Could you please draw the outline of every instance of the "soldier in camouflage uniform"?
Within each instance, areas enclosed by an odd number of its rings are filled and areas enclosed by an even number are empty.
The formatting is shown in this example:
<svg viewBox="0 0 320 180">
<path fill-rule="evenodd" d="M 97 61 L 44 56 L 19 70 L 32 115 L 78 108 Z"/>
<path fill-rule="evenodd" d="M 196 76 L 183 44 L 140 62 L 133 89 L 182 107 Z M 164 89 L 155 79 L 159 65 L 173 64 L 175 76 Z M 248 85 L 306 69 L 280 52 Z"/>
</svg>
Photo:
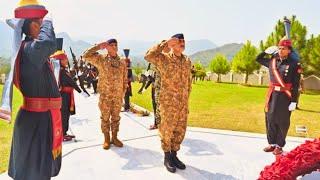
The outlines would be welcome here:
<svg viewBox="0 0 320 180">
<path fill-rule="evenodd" d="M 165 155 L 164 160 L 164 164 L 168 171 L 174 173 L 177 169 L 186 169 L 186 165 L 177 158 L 177 153 L 184 138 L 187 126 L 188 106 L 188 101 L 191 88 L 191 62 L 189 58 L 183 54 L 182 54 L 185 48 L 185 43 L 183 34 L 175 34 L 171 39 L 164 41 L 150 49 L 148 51 L 145 56 L 145 59 L 156 66 L 160 73 L 161 79 L 161 84 L 159 100 L 161 121 L 159 131 L 163 150 Z M 171 53 L 163 53 L 163 49 L 167 47 L 171 48 Z"/>
<path fill-rule="evenodd" d="M 127 65 L 124 58 L 120 58 L 117 54 L 118 48 L 116 39 L 111 39 L 106 42 L 101 43 L 90 48 L 85 52 L 83 56 L 85 60 L 97 67 L 99 74 L 98 90 L 100 94 L 99 106 L 101 113 L 101 128 L 104 135 L 105 139 L 103 146 L 106 150 L 110 148 L 110 144 L 113 144 L 118 147 L 122 147 L 123 143 L 117 138 L 120 122 L 120 115 L 122 103 L 127 87 Z M 107 55 L 103 55 L 96 52 L 102 49 L 107 49 L 108 53 Z M 112 137 L 110 142 L 110 129 L 112 133 Z"/>
<path fill-rule="evenodd" d="M 151 93 L 152 103 L 154 115 L 154 124 L 150 126 L 150 128 L 148 129 L 153 130 L 158 129 L 161 119 L 160 116 L 159 101 L 160 85 L 160 81 L 161 81 L 159 72 L 155 66 L 150 63 L 149 64 L 147 69 L 148 77 L 148 81 L 138 93 L 140 93 L 140 94 L 147 89 L 151 84 L 152 90 L 151 88 Z"/>
</svg>

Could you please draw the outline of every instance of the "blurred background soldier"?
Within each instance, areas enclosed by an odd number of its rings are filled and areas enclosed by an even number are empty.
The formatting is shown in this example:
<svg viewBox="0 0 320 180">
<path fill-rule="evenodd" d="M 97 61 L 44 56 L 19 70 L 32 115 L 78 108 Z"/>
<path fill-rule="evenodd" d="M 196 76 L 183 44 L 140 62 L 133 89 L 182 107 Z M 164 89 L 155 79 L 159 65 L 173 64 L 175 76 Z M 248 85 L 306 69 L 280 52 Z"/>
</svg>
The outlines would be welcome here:
<svg viewBox="0 0 320 180">
<path fill-rule="evenodd" d="M 130 50 L 128 49 L 124 49 L 124 53 L 126 58 L 125 60 L 127 65 L 127 73 L 128 83 L 126 91 L 124 100 L 125 102 L 124 107 L 124 111 L 126 111 L 126 112 L 130 111 L 130 96 L 132 96 L 132 88 L 131 83 L 133 80 L 133 75 L 131 65 L 131 60 L 127 57 L 129 57 L 129 54 Z"/>
<path fill-rule="evenodd" d="M 94 94 L 95 94 L 99 93 L 97 91 L 98 77 L 99 73 L 97 68 L 93 66 L 90 73 L 91 73 L 93 77 L 92 81 L 93 91 L 94 89 Z"/>
</svg>

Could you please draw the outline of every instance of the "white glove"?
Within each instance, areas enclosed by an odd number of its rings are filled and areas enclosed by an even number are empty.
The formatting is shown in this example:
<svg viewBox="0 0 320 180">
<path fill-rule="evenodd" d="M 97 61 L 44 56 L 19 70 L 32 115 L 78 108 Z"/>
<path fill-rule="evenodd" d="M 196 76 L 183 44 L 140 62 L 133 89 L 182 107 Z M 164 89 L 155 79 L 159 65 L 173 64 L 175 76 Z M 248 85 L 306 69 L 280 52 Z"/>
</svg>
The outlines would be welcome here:
<svg viewBox="0 0 320 180">
<path fill-rule="evenodd" d="M 288 111 L 292 111 L 296 110 L 296 107 L 297 103 L 295 102 L 291 102 L 288 108 L 290 110 Z"/>
<path fill-rule="evenodd" d="M 272 47 L 268 47 L 265 51 L 266 54 L 268 54 L 272 55 L 278 52 L 279 50 L 277 46 L 270 46 Z"/>
<path fill-rule="evenodd" d="M 45 21 L 45 20 L 53 22 L 51 21 L 53 21 L 52 14 L 47 14 L 44 18 L 43 20 Z"/>
<path fill-rule="evenodd" d="M 86 98 L 90 97 L 89 96 L 87 93 L 83 92 L 81 92 L 81 95 Z"/>
</svg>

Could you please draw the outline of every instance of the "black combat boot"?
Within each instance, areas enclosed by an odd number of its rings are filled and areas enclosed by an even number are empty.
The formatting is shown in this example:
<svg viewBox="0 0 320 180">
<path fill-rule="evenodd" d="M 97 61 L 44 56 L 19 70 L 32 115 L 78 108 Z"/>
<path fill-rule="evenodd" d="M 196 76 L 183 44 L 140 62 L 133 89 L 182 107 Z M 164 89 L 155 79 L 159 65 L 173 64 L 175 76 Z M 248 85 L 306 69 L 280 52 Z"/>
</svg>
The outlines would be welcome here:
<svg viewBox="0 0 320 180">
<path fill-rule="evenodd" d="M 177 154 L 177 152 L 176 151 L 172 151 L 171 154 L 172 161 L 175 167 L 182 170 L 186 169 L 186 165 L 178 159 Z"/>
<path fill-rule="evenodd" d="M 171 153 L 169 152 L 165 152 L 164 163 L 164 165 L 169 172 L 174 173 L 176 172 L 176 168 L 173 163 L 172 160 Z"/>
</svg>

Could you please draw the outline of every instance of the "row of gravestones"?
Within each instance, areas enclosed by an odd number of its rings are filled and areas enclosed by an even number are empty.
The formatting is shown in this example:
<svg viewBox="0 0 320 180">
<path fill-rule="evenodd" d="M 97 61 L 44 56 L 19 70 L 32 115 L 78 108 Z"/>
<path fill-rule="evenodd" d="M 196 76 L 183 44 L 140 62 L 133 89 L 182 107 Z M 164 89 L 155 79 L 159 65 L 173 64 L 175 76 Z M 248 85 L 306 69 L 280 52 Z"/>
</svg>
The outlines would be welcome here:
<svg viewBox="0 0 320 180">
<path fill-rule="evenodd" d="M 262 85 L 267 86 L 269 83 L 270 82 L 269 75 L 265 73 L 261 73 L 257 74 L 256 73 L 249 75 L 247 84 L 252 85 Z M 320 90 L 320 78 L 316 76 L 312 75 L 305 78 L 303 78 L 303 82 L 304 89 L 311 90 Z M 240 84 L 245 83 L 245 76 L 244 74 L 240 74 L 229 72 L 231 73 L 229 73 L 225 75 L 221 75 L 221 82 L 235 83 L 239 83 Z M 217 80 L 217 74 L 211 73 L 207 73 L 207 75 L 206 80 L 215 81 Z"/>
<path fill-rule="evenodd" d="M 1 74 L 0 77 L 0 84 L 4 84 L 6 79 L 6 75 L 5 74 Z"/>
<path fill-rule="evenodd" d="M 248 80 L 247 84 L 254 85 L 268 85 L 269 83 L 269 76 L 264 74 L 252 74 L 248 76 Z M 243 74 L 234 73 L 230 72 L 230 73 L 223 75 L 221 75 L 221 82 L 239 83 L 240 84 L 245 83 L 245 75 Z M 213 73 L 208 73 L 207 78 L 207 80 L 214 81 L 218 80 L 217 79 L 217 74 Z"/>
</svg>

